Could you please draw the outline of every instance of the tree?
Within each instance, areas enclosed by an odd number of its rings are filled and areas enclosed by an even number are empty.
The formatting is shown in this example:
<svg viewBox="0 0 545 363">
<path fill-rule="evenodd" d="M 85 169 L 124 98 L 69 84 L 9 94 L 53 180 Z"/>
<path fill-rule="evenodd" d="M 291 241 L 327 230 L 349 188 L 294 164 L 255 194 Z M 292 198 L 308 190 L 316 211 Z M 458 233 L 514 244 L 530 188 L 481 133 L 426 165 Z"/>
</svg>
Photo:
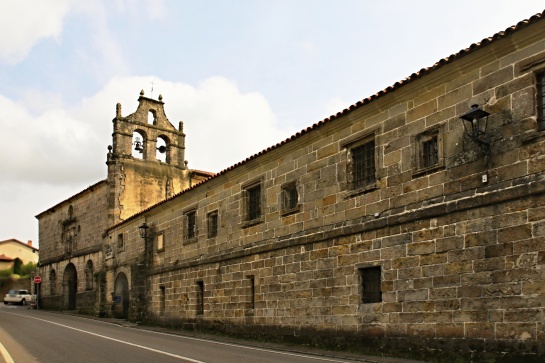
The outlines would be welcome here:
<svg viewBox="0 0 545 363">
<path fill-rule="evenodd" d="M 21 273 L 22 260 L 17 257 L 17 258 L 14 259 L 13 264 L 13 274 L 20 275 Z"/>
</svg>

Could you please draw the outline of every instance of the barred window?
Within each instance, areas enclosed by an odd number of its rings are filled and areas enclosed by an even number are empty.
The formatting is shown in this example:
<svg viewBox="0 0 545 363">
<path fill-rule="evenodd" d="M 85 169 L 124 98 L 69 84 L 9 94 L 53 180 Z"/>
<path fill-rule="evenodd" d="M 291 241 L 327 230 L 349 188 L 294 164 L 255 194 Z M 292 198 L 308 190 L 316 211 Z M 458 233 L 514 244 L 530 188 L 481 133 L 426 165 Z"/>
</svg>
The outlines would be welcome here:
<svg viewBox="0 0 545 363">
<path fill-rule="evenodd" d="M 361 301 L 363 304 L 380 302 L 382 301 L 381 282 L 381 266 L 375 266 L 377 267 L 361 268 L 359 269 L 361 284 Z"/>
<path fill-rule="evenodd" d="M 218 211 L 216 210 L 217 211 L 210 212 L 207 217 L 207 234 L 208 238 L 212 238 L 217 236 L 218 232 Z"/>
<path fill-rule="evenodd" d="M 189 240 L 194 239 L 196 236 L 196 211 L 192 210 L 194 211 L 187 212 L 186 215 L 186 239 Z"/>
<path fill-rule="evenodd" d="M 255 307 L 255 278 L 252 274 L 251 276 L 246 276 L 248 277 L 249 285 L 249 295 L 248 308 L 250 309 L 254 309 Z"/>
<path fill-rule="evenodd" d="M 423 167 L 427 168 L 438 164 L 439 159 L 438 154 L 438 141 L 437 136 L 435 136 L 423 142 L 422 147 Z"/>
<path fill-rule="evenodd" d="M 353 169 L 353 188 L 355 189 L 367 186 L 375 182 L 376 181 L 375 172 L 375 143 L 374 140 L 360 146 L 351 149 Z"/>
<path fill-rule="evenodd" d="M 281 206 L 282 212 L 290 212 L 296 209 L 298 205 L 299 200 L 299 196 L 296 184 L 295 182 L 291 182 L 283 185 L 281 192 Z"/>
<path fill-rule="evenodd" d="M 538 98 L 537 102 L 538 106 L 538 129 L 541 131 L 545 130 L 545 72 L 537 74 L 537 91 Z"/>
<path fill-rule="evenodd" d="M 248 194 L 248 220 L 254 220 L 260 218 L 262 213 L 261 208 L 261 185 L 259 184 L 252 187 L 247 190 Z"/>
<path fill-rule="evenodd" d="M 117 239 L 117 249 L 120 251 L 124 249 L 124 241 L 123 234 L 118 234 Z"/>
<path fill-rule="evenodd" d="M 196 309 L 197 315 L 201 315 L 204 314 L 204 282 L 202 281 L 198 281 L 197 284 Z"/>
</svg>

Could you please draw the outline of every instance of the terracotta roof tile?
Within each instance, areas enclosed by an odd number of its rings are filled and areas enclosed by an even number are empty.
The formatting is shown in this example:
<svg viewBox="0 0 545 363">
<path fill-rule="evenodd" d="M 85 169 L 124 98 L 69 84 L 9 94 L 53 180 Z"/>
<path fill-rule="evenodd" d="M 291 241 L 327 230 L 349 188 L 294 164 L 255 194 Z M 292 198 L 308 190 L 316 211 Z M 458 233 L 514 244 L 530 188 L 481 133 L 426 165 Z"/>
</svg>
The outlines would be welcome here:
<svg viewBox="0 0 545 363">
<path fill-rule="evenodd" d="M 542 20 L 545 15 L 545 10 L 533 16 L 526 20 L 521 21 L 515 25 L 497 33 L 490 37 L 485 38 L 479 42 L 471 44 L 468 48 L 463 49 L 458 52 L 440 60 L 430 67 L 423 68 L 404 79 L 394 83 L 394 84 L 352 105 L 347 108 L 316 123 L 298 132 L 290 137 L 251 156 L 221 171 L 183 191 L 150 207 L 107 229 L 108 231 L 123 223 L 139 216 L 145 213 L 153 208 L 177 197 L 193 189 L 206 182 L 240 166 L 266 153 L 290 142 L 328 123 L 332 122 L 338 118 L 351 112 L 422 77 L 456 60 L 464 57 L 496 41 L 504 38 L 512 33 L 532 24 Z"/>
</svg>

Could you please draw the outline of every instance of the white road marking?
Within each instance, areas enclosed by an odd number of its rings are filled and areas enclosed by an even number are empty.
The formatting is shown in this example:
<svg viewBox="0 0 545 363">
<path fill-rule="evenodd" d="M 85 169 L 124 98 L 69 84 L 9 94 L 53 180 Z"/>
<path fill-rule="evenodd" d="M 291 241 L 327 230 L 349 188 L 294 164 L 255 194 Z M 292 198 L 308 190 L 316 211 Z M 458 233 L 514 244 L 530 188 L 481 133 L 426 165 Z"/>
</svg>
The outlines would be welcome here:
<svg viewBox="0 0 545 363">
<path fill-rule="evenodd" d="M 41 321 L 73 330 L 92 335 L 98 337 L 139 348 L 157 353 L 169 356 L 175 358 L 184 360 L 193 363 L 205 363 L 207 362 L 191 359 L 191 358 L 169 353 L 152 348 L 140 345 L 117 339 L 84 330 L 72 327 L 62 324 L 38 318 L 25 315 L 10 313 L 6 313 L 9 314 L 16 315 Z M 13 363 L 13 361 L 10 362 Z"/>
<path fill-rule="evenodd" d="M 342 360 L 338 360 L 333 358 L 321 357 L 312 355 L 308 355 L 274 350 L 263 348 L 246 346 L 238 344 L 229 343 L 203 339 L 167 333 L 152 331 L 148 331 L 146 332 L 162 335 L 166 335 L 183 339 L 204 342 L 211 344 L 242 348 L 242 349 L 265 352 L 289 356 L 313 359 L 313 360 L 337 363 L 346 363 L 352 361 Z M 194 360 L 190 358 L 184 357 L 161 351 L 151 348 L 105 336 L 71 327 L 69 326 L 30 316 L 12 313 L 7 313 L 10 314 L 30 318 L 42 321 L 64 327 L 78 331 L 107 339 L 129 345 L 181 359 L 184 359 L 193 363 L 207 363 L 202 361 Z M 99 319 L 98 322 L 102 322 Z"/>
<path fill-rule="evenodd" d="M 4 359 L 6 363 L 14 363 L 14 362 L 10 354 L 9 353 L 2 344 L 0 341 L 0 353 L 3 358 Z"/>
</svg>

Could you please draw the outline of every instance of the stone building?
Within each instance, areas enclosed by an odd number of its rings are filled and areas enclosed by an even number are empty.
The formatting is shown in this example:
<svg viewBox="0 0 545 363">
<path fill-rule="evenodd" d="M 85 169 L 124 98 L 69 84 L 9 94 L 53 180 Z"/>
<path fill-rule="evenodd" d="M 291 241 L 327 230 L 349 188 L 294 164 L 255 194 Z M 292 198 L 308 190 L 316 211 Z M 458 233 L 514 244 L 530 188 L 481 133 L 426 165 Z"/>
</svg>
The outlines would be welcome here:
<svg viewBox="0 0 545 363">
<path fill-rule="evenodd" d="M 129 129 L 114 135 L 113 153 L 108 155 L 109 178 L 40 215 L 41 270 L 51 294 L 43 299 L 54 302 L 67 293 L 76 295 L 76 308 L 143 321 L 220 330 L 258 336 L 265 335 L 334 346 L 356 346 L 402 354 L 429 352 L 484 358 L 490 355 L 542 357 L 545 349 L 545 139 L 545 14 L 539 14 L 436 63 L 269 148 L 196 184 L 185 184 L 170 194 L 162 192 L 170 189 L 155 183 L 156 198 L 144 202 L 140 189 L 149 185 L 117 177 L 133 164 L 135 174 L 142 172 L 138 161 L 129 156 L 130 132 L 142 125 L 117 116 L 113 123 L 127 121 Z M 85 276 L 87 262 L 92 261 L 92 286 L 80 281 L 71 293 L 69 275 Z M 74 225 L 78 240 L 68 256 L 64 229 Z M 155 135 L 143 134 L 148 154 L 154 150 Z M 93 220 L 91 212 L 95 207 L 110 211 Z M 123 200 L 133 205 L 125 215 Z"/>
<path fill-rule="evenodd" d="M 209 177 L 209 173 L 188 169 L 185 159 L 185 138 L 182 121 L 177 131 L 167 119 L 161 95 L 158 101 L 145 97 L 142 91 L 138 100 L 140 105 L 133 114 L 123 117 L 120 104 L 117 105 L 116 116 L 113 120 L 113 146 L 108 147 L 107 161 L 108 171 L 107 178 L 96 183 L 77 194 L 61 202 L 36 216 L 39 221 L 39 235 L 41 248 L 40 273 L 43 278 L 41 293 L 44 307 L 82 310 L 94 312 L 107 301 L 104 285 L 103 262 L 113 251 L 104 248 L 104 233 L 107 228 Z"/>
</svg>

